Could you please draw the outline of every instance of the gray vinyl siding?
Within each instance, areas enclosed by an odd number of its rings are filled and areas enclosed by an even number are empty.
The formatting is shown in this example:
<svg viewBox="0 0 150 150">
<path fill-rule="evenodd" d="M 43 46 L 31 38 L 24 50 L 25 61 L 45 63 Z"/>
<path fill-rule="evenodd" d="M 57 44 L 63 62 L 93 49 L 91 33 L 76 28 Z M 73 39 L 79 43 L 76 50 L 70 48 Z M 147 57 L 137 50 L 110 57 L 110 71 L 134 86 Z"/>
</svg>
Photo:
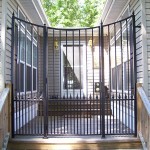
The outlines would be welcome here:
<svg viewBox="0 0 150 150">
<path fill-rule="evenodd" d="M 148 96 L 150 99 L 150 1 L 149 0 L 145 0 L 145 5 L 146 9 L 145 7 L 146 19 L 146 27 L 147 41 L 147 57 L 148 71 Z"/>
<path fill-rule="evenodd" d="M 5 66 L 5 82 L 10 82 L 11 80 L 11 30 L 7 30 L 6 37 L 6 57 L 5 61 L 6 59 Z M 11 27 L 12 17 L 13 11 L 16 17 L 17 15 L 17 8 L 18 8 L 17 4 L 15 0 L 9 0 L 7 6 L 7 12 L 6 25 L 7 27 Z"/>
<path fill-rule="evenodd" d="M 53 38 L 49 38 L 48 43 L 48 97 L 49 97 L 55 94 L 56 95 L 58 95 L 60 92 L 60 55 L 59 50 L 55 50 L 53 54 Z"/>
<path fill-rule="evenodd" d="M 2 62 L 1 59 L 2 61 L 1 54 L 1 49 L 2 51 L 1 46 L 1 39 L 0 42 L 0 83 L 3 83 L 1 82 L 2 80 L 2 74 L 1 76 L 2 72 L 2 67 L 1 64 L 2 66 Z M 0 0 L 0 34 L 1 36 L 1 32 L 2 24 L 1 26 L 2 16 L 2 0 Z M 0 85 L 0 90 L 2 87 L 1 86 L 3 85 Z"/>
<path fill-rule="evenodd" d="M 143 82 L 143 67 L 142 62 L 143 64 L 142 59 L 143 55 L 142 54 L 142 40 L 141 35 L 142 37 L 141 28 L 136 28 L 136 51 L 137 67 L 137 82 Z M 135 25 L 137 26 L 141 26 L 141 16 L 142 14 L 141 9 L 141 5 L 140 0 L 131 0 L 129 3 L 129 7 L 131 14 L 134 10 L 135 18 L 135 22 L 136 20 Z"/>
<path fill-rule="evenodd" d="M 37 88 L 40 88 L 38 90 L 40 93 L 41 96 L 43 89 L 43 68 L 44 70 L 43 63 L 43 37 L 39 36 L 38 51 L 38 73 L 37 74 L 39 75 L 37 80 L 39 81 L 37 81 L 38 83 L 37 87 L 38 86 Z"/>
</svg>

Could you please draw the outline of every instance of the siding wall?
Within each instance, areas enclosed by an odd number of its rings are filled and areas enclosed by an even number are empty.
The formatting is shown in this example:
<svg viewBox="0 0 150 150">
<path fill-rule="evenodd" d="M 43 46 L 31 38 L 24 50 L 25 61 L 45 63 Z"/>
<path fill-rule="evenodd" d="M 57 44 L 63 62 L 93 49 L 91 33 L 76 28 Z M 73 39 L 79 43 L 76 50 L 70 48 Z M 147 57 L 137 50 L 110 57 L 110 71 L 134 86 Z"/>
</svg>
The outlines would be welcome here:
<svg viewBox="0 0 150 150">
<path fill-rule="evenodd" d="M 145 12 L 146 26 L 147 41 L 147 58 L 148 72 L 148 96 L 150 100 L 150 1 L 149 0 L 145 0 Z"/>
<path fill-rule="evenodd" d="M 2 51 L 1 46 L 2 46 L 1 43 L 1 39 L 0 42 L 0 83 L 2 82 L 2 58 L 1 55 L 2 57 L 1 53 L 1 49 Z M 1 36 L 1 32 L 2 24 L 1 26 L 2 18 L 2 0 L 0 0 L 0 34 Z M 0 84 L 0 90 L 1 88 L 2 90 L 2 85 Z"/>
<path fill-rule="evenodd" d="M 142 28 L 136 28 L 136 51 L 137 67 L 137 82 L 142 82 L 143 84 L 143 67 L 142 62 L 143 64 L 142 59 L 142 41 L 141 34 L 142 36 L 141 29 Z M 129 8 L 131 15 L 134 10 L 135 16 L 135 22 L 136 20 L 135 25 L 137 26 L 141 26 L 141 16 L 142 14 L 141 9 L 141 5 L 140 0 L 131 0 L 129 4 Z"/>
<path fill-rule="evenodd" d="M 5 61 L 6 59 L 5 66 L 5 82 L 10 82 L 11 80 L 11 30 L 7 30 L 6 35 L 6 57 Z M 11 27 L 12 15 L 14 11 L 15 16 L 17 16 L 17 8 L 18 6 L 15 0 L 8 0 L 7 9 L 7 16 L 6 25 L 7 27 Z"/>
<path fill-rule="evenodd" d="M 43 67 L 44 69 L 43 64 L 43 39 L 40 35 L 39 37 L 38 50 L 38 80 L 37 78 L 38 82 L 37 80 L 38 84 L 37 86 L 39 86 L 36 88 L 40 88 L 38 90 L 40 93 L 41 94 L 43 90 Z"/>
</svg>

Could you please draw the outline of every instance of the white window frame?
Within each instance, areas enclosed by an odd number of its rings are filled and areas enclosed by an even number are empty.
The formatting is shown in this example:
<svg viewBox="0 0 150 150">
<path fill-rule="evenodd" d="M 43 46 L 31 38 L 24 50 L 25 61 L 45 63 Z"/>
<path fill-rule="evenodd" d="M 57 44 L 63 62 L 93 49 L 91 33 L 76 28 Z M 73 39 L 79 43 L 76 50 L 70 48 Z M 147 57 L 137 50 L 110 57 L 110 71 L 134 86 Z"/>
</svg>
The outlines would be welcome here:
<svg viewBox="0 0 150 150">
<path fill-rule="evenodd" d="M 130 60 L 130 54 L 129 56 L 129 60 L 124 60 L 123 63 L 123 89 L 119 90 L 121 89 L 118 89 L 118 81 L 117 82 L 117 89 L 113 89 L 113 85 L 112 88 L 112 90 L 113 92 L 117 90 L 118 92 L 122 92 L 122 90 L 126 93 L 129 91 L 127 90 L 125 88 L 125 81 L 126 83 L 125 79 L 125 75 L 124 68 L 125 70 L 124 65 L 125 62 Z M 126 24 L 125 21 L 122 25 L 122 36 L 125 31 L 126 33 Z M 120 36 L 120 28 L 116 33 L 116 41 L 120 38 L 121 34 Z M 114 38 L 115 40 L 115 37 L 112 37 L 110 41 L 110 46 L 112 47 L 115 42 Z M 112 69 L 115 69 L 115 67 L 117 67 L 121 64 L 117 64 L 117 66 L 113 67 L 113 68 L 111 68 L 111 73 L 112 71 Z M 131 19 L 128 24 L 128 29 L 130 29 L 130 27 Z M 113 80 L 112 74 L 111 77 Z M 130 45 L 131 44 L 127 45 L 130 46 Z M 110 83 L 111 85 L 113 84 L 111 83 Z M 130 34 L 129 31 L 128 33 Z M 118 80 L 118 78 L 116 79 Z M 130 91 L 132 90 L 128 90 Z"/>
<path fill-rule="evenodd" d="M 63 77 L 64 73 L 64 63 L 62 62 L 64 62 L 63 58 L 64 60 L 63 55 L 63 50 L 64 50 L 67 48 L 63 46 L 65 45 L 66 47 L 66 41 L 62 41 L 61 44 L 61 59 L 62 57 L 61 61 L 61 65 L 62 63 L 61 68 L 61 87 L 62 91 L 61 89 L 62 93 L 60 94 L 65 95 L 67 91 L 67 89 L 64 89 L 63 85 L 64 79 L 64 75 Z M 85 96 L 86 94 L 86 69 L 84 69 L 84 67 L 86 68 L 86 65 L 84 60 L 83 63 L 82 68 L 83 72 L 83 83 L 81 91 L 83 96 L 83 92 Z M 77 92 L 79 96 L 80 90 L 81 89 L 68 89 L 68 95 L 70 95 L 70 92 L 73 96 L 73 90 L 75 91 L 75 95 L 77 95 Z M 72 45 L 73 47 L 73 44 L 75 45 L 79 45 L 79 41 L 74 41 L 75 42 L 71 41 L 67 41 L 67 45 Z M 80 45 L 83 45 L 83 56 L 84 58 L 86 54 L 85 53 L 85 41 L 80 41 Z"/>
<path fill-rule="evenodd" d="M 26 91 L 27 94 L 32 92 L 35 93 L 37 92 L 37 69 L 38 65 L 36 68 L 33 64 L 33 58 L 34 60 L 33 55 L 33 46 L 36 46 L 36 48 L 38 47 L 37 44 L 37 39 L 35 39 L 34 34 L 34 32 L 37 33 L 36 29 L 34 27 L 33 32 L 33 36 L 34 37 L 31 37 L 31 36 L 31 34 L 27 28 L 27 26 L 26 28 L 22 22 L 21 25 L 21 29 L 19 25 L 18 27 L 18 34 L 19 32 L 19 31 L 23 33 L 25 35 L 26 32 L 26 38 L 25 36 L 26 40 L 25 39 L 26 43 L 25 41 L 26 49 L 26 66 L 27 66 L 31 67 L 32 65 L 32 80 L 33 78 L 33 69 L 36 69 L 36 82 L 35 80 L 36 84 L 36 90 L 33 90 L 33 85 L 34 87 L 33 83 L 33 79 L 32 82 L 32 84 L 31 91 L 27 91 L 27 89 L 25 90 L 25 82 L 27 82 L 25 79 L 25 59 L 24 61 L 22 60 L 21 59 L 21 54 L 20 57 L 20 64 L 23 64 L 24 66 L 24 84 L 23 91 L 20 92 L 19 90 L 20 94 L 24 94 L 25 91 Z M 28 64 L 27 61 L 27 38 L 28 38 L 30 42 L 31 40 L 31 38 L 32 38 L 33 38 L 32 40 L 32 46 L 31 45 L 32 53 L 31 51 L 32 55 L 32 60 L 31 64 Z M 19 13 L 20 11 L 25 18 L 25 21 L 28 21 L 27 17 L 25 15 L 22 10 L 18 7 L 18 16 L 19 18 Z M 20 54 L 20 50 L 19 48 L 20 48 L 18 45 L 18 49 L 18 50 Z M 19 60 L 18 59 L 17 57 L 17 64 Z M 18 36 L 19 38 L 19 33 Z M 37 51 L 38 53 L 38 48 Z"/>
</svg>

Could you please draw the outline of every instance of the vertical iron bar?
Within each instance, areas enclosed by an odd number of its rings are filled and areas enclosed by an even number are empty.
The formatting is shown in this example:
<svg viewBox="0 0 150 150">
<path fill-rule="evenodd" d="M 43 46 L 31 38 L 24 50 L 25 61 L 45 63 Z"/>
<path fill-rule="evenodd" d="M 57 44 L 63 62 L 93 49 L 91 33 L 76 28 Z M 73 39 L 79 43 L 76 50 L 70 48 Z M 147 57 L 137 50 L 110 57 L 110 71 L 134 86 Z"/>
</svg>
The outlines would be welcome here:
<svg viewBox="0 0 150 150">
<path fill-rule="evenodd" d="M 33 127 L 34 127 L 33 124 L 34 124 L 34 119 L 33 118 L 34 117 L 34 105 L 32 99 L 29 100 L 31 101 L 31 119 L 32 121 L 31 121 L 31 134 L 33 135 L 34 134 L 34 128 Z M 32 119 L 33 119 L 33 120 Z"/>
<path fill-rule="evenodd" d="M 67 133 L 68 131 L 68 107 L 69 99 L 67 99 L 66 103 L 67 101 L 67 113 L 66 111 L 67 115 Z"/>
<path fill-rule="evenodd" d="M 40 104 L 39 99 L 40 101 L 39 96 L 39 85 L 40 87 L 39 80 L 39 44 L 40 40 L 39 35 L 39 27 L 37 27 L 37 62 L 36 60 L 37 68 L 37 74 L 36 85 L 37 93 L 36 100 L 38 100 L 37 104 L 38 106 L 39 108 L 40 106 Z M 38 116 L 37 119 L 37 131 L 39 135 L 39 130 L 40 128 L 39 127 L 40 121 Z M 40 110 L 39 109 L 37 113 L 39 113 Z"/>
<path fill-rule="evenodd" d="M 33 129 L 34 133 L 35 136 L 36 134 L 36 129 L 37 131 L 36 124 L 37 117 L 36 114 L 36 99 L 35 102 L 33 98 L 33 117 L 34 121 L 33 126 L 34 131 Z"/>
<path fill-rule="evenodd" d="M 55 134 L 59 134 L 58 130 L 59 124 L 58 120 L 59 112 L 58 103 L 60 102 L 57 98 L 57 109 L 55 110 L 57 110 L 56 114 L 57 118 L 57 123 L 56 121 L 57 125 L 57 133 Z"/>
<path fill-rule="evenodd" d="M 30 76 L 31 80 L 31 101 L 33 97 L 33 57 L 32 59 L 33 55 L 33 24 L 31 27 L 31 50 L 30 48 L 31 54 L 31 72 Z"/>
<path fill-rule="evenodd" d="M 86 113 L 87 127 L 87 136 L 88 134 L 88 112 L 89 114 L 88 107 L 88 72 L 87 59 L 87 50 L 88 52 L 87 46 L 88 42 L 87 41 L 87 29 L 85 29 L 85 35 L 86 49 L 86 101 L 87 113 L 86 111 L 87 115 Z"/>
<path fill-rule="evenodd" d="M 133 63 L 134 77 L 134 112 L 135 120 L 134 124 L 135 132 L 134 136 L 137 136 L 137 99 L 136 95 L 137 97 L 136 91 L 137 93 L 136 89 L 137 77 L 137 68 L 136 53 L 136 37 L 135 22 L 135 15 L 133 11 L 133 19 L 132 17 L 133 23 L 133 58 L 134 62 Z"/>
<path fill-rule="evenodd" d="M 80 79 L 80 100 L 81 98 L 81 90 L 82 86 L 81 81 L 82 83 L 81 76 L 81 53 L 80 40 L 80 28 L 79 31 L 79 65 Z"/>
<path fill-rule="evenodd" d="M 36 60 L 37 68 L 37 80 L 36 81 L 37 85 L 36 83 L 37 94 L 37 98 L 39 101 L 39 85 L 40 87 L 39 82 L 39 51 L 40 47 L 39 49 L 40 42 L 39 31 L 39 27 L 37 27 L 37 62 Z"/>
<path fill-rule="evenodd" d="M 99 129 L 99 123 L 98 119 L 100 106 L 99 102 L 100 96 L 100 92 L 98 96 L 97 94 L 96 102 L 97 106 L 97 136 L 99 133 L 98 134 Z M 99 87 L 100 85 L 100 25 L 98 28 L 98 39 L 99 53 L 99 58 L 98 56 L 99 60 Z M 99 93 L 100 91 L 100 86 L 99 88 Z"/>
<path fill-rule="evenodd" d="M 61 132 L 62 135 L 62 128 L 63 122 L 62 124 L 63 119 L 62 121 L 63 115 L 63 109 L 64 109 L 62 105 L 62 101 L 64 100 L 60 100 L 59 106 L 61 114 L 62 114 L 60 118 L 60 122 Z"/>
<path fill-rule="evenodd" d="M 93 27 L 92 30 L 92 49 L 91 47 L 92 53 L 92 63 L 93 75 L 93 101 L 94 99 L 94 51 L 93 38 Z"/>
<path fill-rule="evenodd" d="M 99 26 L 98 37 L 99 35 L 99 42 L 98 40 L 99 44 L 99 100 L 98 98 L 99 103 L 99 107 L 100 111 L 99 109 L 100 117 L 100 122 L 99 120 L 100 128 L 100 135 L 102 131 L 101 126 L 101 118 L 102 112 L 101 107 L 102 109 L 101 100 L 102 100 L 101 97 L 102 99 L 101 94 L 101 88 L 100 90 L 101 86 L 101 72 L 102 74 L 101 69 L 101 64 L 102 66 L 101 61 L 102 63 L 101 59 L 102 60 L 101 50 L 102 52 L 101 45 L 101 26 Z"/>
<path fill-rule="evenodd" d="M 78 108 L 80 107 L 78 106 L 78 101 L 79 101 L 77 96 L 77 134 L 78 134 L 78 121 L 79 121 L 78 115 L 79 111 Z M 78 95 L 77 95 L 78 96 Z"/>
<path fill-rule="evenodd" d="M 67 100 L 68 98 L 68 66 L 69 68 L 68 64 L 68 60 L 67 55 L 68 55 L 67 44 L 68 39 L 67 38 L 67 29 L 66 31 L 66 72 L 65 76 L 66 74 L 66 78 L 67 92 Z"/>
<path fill-rule="evenodd" d="M 26 96 L 27 92 L 27 52 L 26 54 L 27 48 L 27 25 L 25 22 L 25 44 L 24 42 L 25 46 L 24 56 L 25 54 L 24 60 L 25 58 L 24 63 L 25 61 L 24 68 L 24 77 L 23 81 L 24 79 L 24 84 L 25 84 L 23 88 L 25 92 L 24 98 L 25 100 L 26 101 L 27 101 L 27 94 Z M 26 102 L 25 101 L 25 108 L 28 108 L 26 106 Z M 27 116 L 26 115 L 25 120 L 27 120 Z M 26 111 L 25 109 L 25 113 L 28 113 Z M 26 125 L 26 130 L 28 128 Z M 29 129 L 28 130 L 29 132 Z"/>
<path fill-rule="evenodd" d="M 46 92 L 47 76 L 46 72 L 47 68 L 46 69 L 47 65 L 45 64 L 47 64 L 46 60 L 47 61 L 46 57 L 47 59 L 47 29 L 46 24 L 44 24 L 43 31 L 43 100 L 44 106 L 43 104 L 44 108 L 43 107 L 44 111 L 43 109 L 44 113 L 44 138 L 47 138 L 48 130 L 48 122 L 47 109 L 48 105 L 47 107 L 48 103 L 47 102 L 47 96 L 46 98 L 47 93 Z"/>
<path fill-rule="evenodd" d="M 91 109 L 91 104 L 92 98 L 90 93 L 90 113 L 89 111 L 90 115 L 90 136 L 91 134 L 91 128 L 92 130 L 91 123 L 92 114 Z"/>
<path fill-rule="evenodd" d="M 18 58 L 17 63 L 16 65 L 18 64 L 18 67 L 16 66 L 17 72 L 16 75 L 17 77 L 15 78 L 19 80 L 15 81 L 18 82 L 18 87 L 17 92 L 19 92 L 19 100 L 20 98 L 20 83 L 21 85 L 20 80 L 21 82 L 20 77 L 20 60 L 21 56 L 20 51 L 21 53 L 20 44 L 21 39 L 20 41 L 21 37 L 21 20 L 19 23 L 19 39 L 18 44 L 19 50 L 18 48 L 18 53 L 17 60 Z M 18 31 L 17 30 L 17 32 L 18 32 Z M 23 40 L 23 42 L 24 42 L 24 41 Z M 24 81 L 23 80 L 23 82 L 24 82 Z M 17 86 L 17 85 L 16 84 L 16 86 Z"/>
<path fill-rule="evenodd" d="M 87 29 L 85 29 L 85 35 L 86 49 L 86 98 L 88 98 L 88 73 L 87 60 L 87 49 L 88 51 L 87 47 L 87 43 L 88 45 L 87 40 Z"/>
<path fill-rule="evenodd" d="M 31 127 L 30 116 L 30 102 L 31 101 L 27 100 L 27 105 L 28 111 L 27 109 L 28 115 L 29 126 L 27 127 L 28 129 L 28 134 L 32 133 L 31 132 L 31 128 L 30 125 Z"/>
<path fill-rule="evenodd" d="M 20 111 L 20 99 L 19 102 L 19 106 L 17 105 L 19 108 L 19 112 L 18 110 L 19 116 L 19 128 L 20 130 L 21 126 L 21 121 L 20 117 L 21 119 L 20 115 L 21 117 L 20 113 L 21 109 Z M 21 132 L 19 129 L 19 135 L 20 133 L 21 135 Z M 16 111 L 16 113 L 17 113 L 17 112 Z"/>
<path fill-rule="evenodd" d="M 104 74 L 104 44 L 103 46 L 104 42 L 103 35 L 104 37 L 103 30 L 103 24 L 101 21 L 101 50 L 102 58 L 101 56 L 102 60 L 102 65 L 101 63 L 102 67 L 102 83 L 101 87 L 102 93 L 102 138 L 105 138 L 105 98 L 104 83 L 104 79 L 105 81 Z"/>
<path fill-rule="evenodd" d="M 17 116 L 18 112 L 17 114 L 18 110 L 18 106 L 17 108 L 18 104 L 16 99 L 14 102 L 15 102 L 16 111 L 15 109 L 16 113 L 16 116 L 15 114 L 16 120 L 16 132 L 14 133 L 18 134 L 18 129 L 17 131 L 18 127 L 18 114 Z"/>
<path fill-rule="evenodd" d="M 80 39 L 80 28 L 79 31 L 79 71 L 80 75 L 79 73 L 80 78 L 79 76 L 80 80 L 79 78 L 80 82 L 80 135 L 82 131 L 81 122 L 82 122 L 81 119 L 82 119 L 81 116 L 81 91 L 82 85 L 81 72 L 81 52 Z M 82 57 L 83 57 L 83 56 L 82 55 Z"/>
<path fill-rule="evenodd" d="M 55 33 L 54 32 L 55 32 L 53 28 L 53 94 L 51 95 L 55 97 L 55 48 L 54 44 L 55 40 Z"/>
<path fill-rule="evenodd" d="M 25 101 L 21 101 L 21 108 L 22 114 L 21 112 L 22 118 L 22 125 L 23 125 L 23 124 L 24 116 L 23 118 L 24 113 L 23 115 L 23 108 L 24 110 L 23 106 L 24 108 L 23 102 Z M 24 134 L 24 126 L 23 126 L 22 127 L 22 134 Z"/>
<path fill-rule="evenodd" d="M 75 64 L 74 59 L 75 55 L 74 54 L 74 29 L 73 31 L 73 98 L 75 98 L 75 82 L 74 84 L 75 80 L 74 82 L 75 78 L 75 75 L 74 70 L 75 72 L 74 67 L 74 62 Z"/>
<path fill-rule="evenodd" d="M 56 39 L 55 38 L 55 29 L 53 29 L 53 91 L 54 91 L 52 95 L 54 98 L 55 100 L 56 96 L 56 94 L 55 91 L 56 93 L 55 88 L 56 88 L 55 85 L 55 47 L 54 43 Z M 56 103 L 52 101 L 52 104 L 54 108 L 52 108 L 50 105 L 50 109 L 52 109 L 51 112 L 52 110 L 52 115 L 53 117 L 51 118 L 54 118 L 54 120 L 52 121 L 54 125 L 53 127 L 52 125 L 54 132 L 54 136 L 55 134 L 55 119 L 56 114 L 54 113 L 56 110 Z"/>
<path fill-rule="evenodd" d="M 94 50 L 93 37 L 93 27 L 92 30 L 92 50 L 91 48 L 92 52 L 92 62 L 93 76 L 93 98 L 92 99 L 93 105 L 94 107 L 95 94 L 95 90 L 94 79 L 95 79 L 94 72 L 94 68 L 95 70 L 94 65 L 94 52 L 95 48 Z M 95 116 L 93 119 L 93 135 L 95 131 Z M 94 113 L 95 112 L 93 107 L 92 109 L 92 113 Z"/>
<path fill-rule="evenodd" d="M 40 113 L 40 118 L 41 124 L 40 122 L 41 128 L 41 136 L 43 134 L 42 130 L 43 132 L 43 124 L 44 124 L 41 116 L 44 116 L 44 103 L 42 99 L 41 98 L 41 103 L 40 108 L 41 112 Z"/>
<path fill-rule="evenodd" d="M 70 121 L 70 134 L 72 134 L 72 104 L 71 103 L 72 101 L 70 97 L 70 104 L 69 108 L 70 116 L 69 115 Z"/>
<path fill-rule="evenodd" d="M 110 103 L 111 103 L 111 91 L 113 90 L 111 89 L 112 88 L 111 85 L 112 85 L 112 79 L 111 79 L 111 46 L 110 46 L 110 26 L 108 25 L 108 41 L 109 41 L 109 101 L 110 101 Z M 111 134 L 111 115 L 110 115 L 110 134 Z M 108 133 L 108 131 L 107 132 Z M 111 104 L 110 104 L 111 105 Z M 110 110 L 111 111 L 111 110 Z M 108 125 L 107 125 L 108 126 Z"/>
<path fill-rule="evenodd" d="M 73 104 L 75 108 L 74 112 L 73 116 L 74 114 L 73 118 L 74 116 L 73 120 L 74 118 L 74 133 L 75 135 L 75 130 L 76 124 L 75 126 L 76 120 L 75 122 L 76 118 L 75 120 L 76 116 L 75 118 L 76 112 L 76 100 L 77 99 L 73 98 L 74 103 Z"/>
<path fill-rule="evenodd" d="M 15 28 L 15 17 L 13 12 L 12 17 L 12 21 L 11 36 L 11 76 L 12 90 L 12 94 L 11 109 L 11 113 L 12 111 L 11 117 L 12 115 L 11 120 L 12 131 L 11 129 L 12 133 L 12 138 L 14 138 L 14 93 L 15 95 L 14 88 L 15 90 L 14 81 L 14 70 L 15 72 L 14 65 L 14 61 L 15 63 L 14 56 L 14 50 L 15 42 L 14 41 L 15 37 L 14 39 L 14 34 L 15 30 L 14 32 Z"/>
<path fill-rule="evenodd" d="M 128 88 L 127 86 L 128 90 L 128 95 L 127 93 L 128 96 L 125 95 L 125 124 L 127 124 L 126 120 L 128 120 L 127 115 L 128 112 L 127 111 L 126 105 L 128 101 L 129 104 L 129 100 L 127 100 L 127 97 L 129 99 L 129 72 L 130 74 L 129 67 L 129 61 L 130 63 L 129 58 L 129 53 L 128 40 L 128 24 L 126 19 L 126 29 L 127 43 L 127 58 L 128 72 Z M 127 132 L 127 130 L 124 131 Z"/>
<path fill-rule="evenodd" d="M 62 56 L 63 52 L 61 52 L 61 30 L 59 30 L 59 48 L 60 62 L 60 100 L 62 97 L 62 69 L 61 71 L 62 67 L 62 58 L 63 54 Z"/>
<path fill-rule="evenodd" d="M 123 106 L 124 101 L 123 101 L 123 87 L 124 87 L 124 84 L 123 84 L 123 63 L 124 61 L 123 61 L 123 46 L 122 47 L 123 37 L 122 37 L 122 22 L 120 22 L 120 40 L 121 40 L 121 70 L 122 70 L 122 74 L 121 74 L 122 75 L 121 77 L 122 77 L 122 95 L 121 96 L 122 98 L 119 99 L 119 133 L 121 133 L 120 129 L 121 129 L 121 126 L 120 126 L 120 120 L 122 119 L 120 118 L 121 116 L 120 116 L 120 112 L 121 110 L 120 110 L 121 105 Z M 120 105 L 120 100 L 122 100 L 121 102 L 121 105 Z M 122 114 L 123 114 L 123 109 L 122 109 Z M 123 120 L 123 117 L 122 117 Z M 122 108 L 123 108 L 123 107 Z"/>
<path fill-rule="evenodd" d="M 116 117 L 117 115 L 117 91 L 118 93 L 117 88 L 118 88 L 117 83 L 118 83 L 117 80 L 118 74 L 117 76 L 118 71 L 117 64 L 117 52 L 116 45 L 117 47 L 117 43 L 116 39 L 117 41 L 116 36 L 116 25 L 114 22 L 114 33 L 115 47 L 115 75 L 116 81 L 115 86 L 116 84 L 116 90 L 115 95 L 116 93 L 115 97 L 115 101 L 116 105 L 115 103 L 116 109 L 115 107 L 116 111 Z M 117 118 L 116 120 L 116 132 L 117 130 Z M 114 122 L 114 117 L 113 119 L 113 124 Z M 114 131 L 114 127 L 113 125 L 113 129 Z"/>
</svg>

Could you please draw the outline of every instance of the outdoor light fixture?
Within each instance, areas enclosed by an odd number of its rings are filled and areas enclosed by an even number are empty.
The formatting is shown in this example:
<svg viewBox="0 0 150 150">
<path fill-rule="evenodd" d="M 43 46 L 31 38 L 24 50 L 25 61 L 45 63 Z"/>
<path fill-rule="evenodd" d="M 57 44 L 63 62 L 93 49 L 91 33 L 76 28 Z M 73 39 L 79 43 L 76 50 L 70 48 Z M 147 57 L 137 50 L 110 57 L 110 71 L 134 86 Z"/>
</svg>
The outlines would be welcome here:
<svg viewBox="0 0 150 150">
<path fill-rule="evenodd" d="M 91 38 L 88 42 L 88 47 L 89 45 L 91 49 L 92 47 L 92 41 Z"/>
<path fill-rule="evenodd" d="M 58 40 L 56 38 L 54 41 L 54 47 L 57 51 L 58 47 Z"/>
</svg>

